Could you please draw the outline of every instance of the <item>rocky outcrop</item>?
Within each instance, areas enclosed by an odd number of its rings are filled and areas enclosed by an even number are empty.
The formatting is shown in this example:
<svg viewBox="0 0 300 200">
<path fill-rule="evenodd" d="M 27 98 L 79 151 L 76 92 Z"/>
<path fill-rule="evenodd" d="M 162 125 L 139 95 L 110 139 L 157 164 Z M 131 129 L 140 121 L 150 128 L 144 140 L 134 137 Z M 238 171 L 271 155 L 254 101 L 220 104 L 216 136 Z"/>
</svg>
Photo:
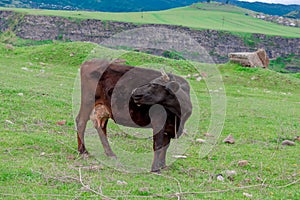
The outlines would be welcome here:
<svg viewBox="0 0 300 200">
<path fill-rule="evenodd" d="M 269 59 L 264 49 L 259 49 L 258 51 L 254 52 L 246 52 L 230 53 L 229 56 L 230 61 L 232 62 L 241 64 L 242 66 L 249 67 L 253 67 L 251 68 L 258 67 L 267 68 L 269 64 Z"/>
<path fill-rule="evenodd" d="M 27 15 L 10 11 L 0 11 L 0 31 L 4 32 L 10 30 L 14 32 L 19 37 L 24 39 L 39 40 L 55 40 L 78 41 L 87 41 L 99 43 L 112 36 L 121 32 L 141 27 L 146 27 L 167 28 L 190 36 L 200 44 L 208 53 L 216 63 L 223 63 L 228 61 L 228 54 L 232 52 L 248 52 L 255 51 L 260 48 L 266 49 L 267 55 L 271 58 L 275 58 L 279 56 L 287 56 L 291 54 L 298 55 L 300 56 L 300 38 L 288 38 L 277 36 L 268 36 L 261 34 L 253 34 L 247 37 L 244 37 L 232 34 L 230 32 L 211 30 L 197 30 L 181 26 L 177 26 L 153 24 L 148 24 L 140 25 L 131 23 L 121 22 L 104 21 L 91 19 L 83 20 L 73 18 L 71 19 L 53 16 L 43 16 Z"/>
</svg>

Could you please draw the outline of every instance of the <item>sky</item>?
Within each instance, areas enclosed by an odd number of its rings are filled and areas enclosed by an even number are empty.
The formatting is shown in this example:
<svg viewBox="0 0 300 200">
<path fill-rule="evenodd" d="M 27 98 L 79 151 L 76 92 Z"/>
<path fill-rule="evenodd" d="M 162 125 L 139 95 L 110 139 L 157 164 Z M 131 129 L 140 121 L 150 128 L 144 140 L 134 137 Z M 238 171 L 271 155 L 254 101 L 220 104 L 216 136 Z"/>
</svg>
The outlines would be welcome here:
<svg viewBox="0 0 300 200">
<path fill-rule="evenodd" d="M 300 5 L 300 0 L 240 0 L 240 1 L 255 2 L 255 1 L 258 2 L 273 3 L 288 4 L 286 5 L 291 4 L 296 4 Z"/>
</svg>

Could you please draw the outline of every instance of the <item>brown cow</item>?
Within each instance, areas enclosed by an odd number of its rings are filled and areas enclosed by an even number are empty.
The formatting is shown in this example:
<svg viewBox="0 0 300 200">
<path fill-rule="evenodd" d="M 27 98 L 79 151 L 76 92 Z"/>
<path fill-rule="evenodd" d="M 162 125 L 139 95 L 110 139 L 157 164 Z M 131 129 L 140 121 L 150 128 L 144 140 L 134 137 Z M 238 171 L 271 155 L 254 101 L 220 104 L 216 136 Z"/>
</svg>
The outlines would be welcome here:
<svg viewBox="0 0 300 200">
<path fill-rule="evenodd" d="M 166 153 L 171 138 L 177 138 L 182 134 L 185 122 L 191 114 L 192 110 L 192 105 L 190 99 L 190 90 L 188 82 L 181 77 L 160 72 L 155 70 L 124 65 L 114 63 L 103 60 L 93 59 L 82 64 L 81 69 L 81 104 L 79 113 L 76 119 L 78 144 L 78 151 L 82 154 L 87 152 L 84 143 L 84 134 L 87 122 L 89 119 L 93 120 L 94 125 L 97 130 L 106 155 L 112 157 L 116 157 L 108 143 L 106 130 L 108 118 L 112 118 L 117 124 L 133 127 L 153 128 L 153 141 L 154 157 L 151 170 L 153 172 L 159 172 L 161 168 L 165 167 L 165 161 Z"/>
</svg>

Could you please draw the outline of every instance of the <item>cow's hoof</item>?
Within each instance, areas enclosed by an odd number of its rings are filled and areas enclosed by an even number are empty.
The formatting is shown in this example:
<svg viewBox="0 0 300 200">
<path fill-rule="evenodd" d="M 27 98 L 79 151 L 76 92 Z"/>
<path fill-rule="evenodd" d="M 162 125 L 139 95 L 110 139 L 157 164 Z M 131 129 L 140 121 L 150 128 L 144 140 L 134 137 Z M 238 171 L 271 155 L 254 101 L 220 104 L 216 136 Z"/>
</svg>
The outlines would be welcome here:
<svg viewBox="0 0 300 200">
<path fill-rule="evenodd" d="M 80 154 L 80 157 L 83 159 L 88 159 L 90 156 L 91 155 L 87 152 L 85 153 Z"/>
<path fill-rule="evenodd" d="M 107 157 L 117 160 L 117 156 L 112 152 L 108 153 L 105 153 Z"/>
<path fill-rule="evenodd" d="M 110 156 L 108 157 L 111 158 L 113 160 L 117 160 L 117 156 L 115 155 Z"/>
<path fill-rule="evenodd" d="M 156 170 L 151 170 L 151 173 L 160 175 L 161 173 L 160 169 Z"/>
<path fill-rule="evenodd" d="M 85 154 L 89 154 L 87 150 L 86 151 L 85 147 L 82 147 L 78 149 L 79 154 L 82 154 L 80 155 Z"/>
<path fill-rule="evenodd" d="M 163 169 L 168 169 L 168 166 L 166 165 L 164 165 L 160 168 Z"/>
</svg>

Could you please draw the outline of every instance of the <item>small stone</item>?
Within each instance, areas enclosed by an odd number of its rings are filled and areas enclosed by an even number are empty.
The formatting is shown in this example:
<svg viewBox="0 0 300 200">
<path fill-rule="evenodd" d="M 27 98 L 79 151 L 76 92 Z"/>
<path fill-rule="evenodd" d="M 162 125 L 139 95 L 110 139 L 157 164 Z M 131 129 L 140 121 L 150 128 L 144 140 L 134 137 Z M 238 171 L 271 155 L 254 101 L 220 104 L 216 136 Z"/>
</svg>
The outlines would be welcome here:
<svg viewBox="0 0 300 200">
<path fill-rule="evenodd" d="M 262 179 L 260 177 L 256 177 L 256 181 L 261 182 L 262 182 Z"/>
<path fill-rule="evenodd" d="M 196 138 L 196 142 L 200 143 L 204 143 L 207 142 L 203 139 L 199 139 L 201 138 L 197 139 Z"/>
<path fill-rule="evenodd" d="M 217 174 L 219 175 L 216 175 L 217 180 L 222 181 L 223 183 L 224 179 L 225 178 L 221 175 L 223 174 Z"/>
<path fill-rule="evenodd" d="M 198 77 L 197 76 L 196 81 L 201 81 L 202 79 L 202 77 Z"/>
<path fill-rule="evenodd" d="M 16 95 L 20 96 L 24 96 L 24 94 L 23 93 L 19 93 Z"/>
<path fill-rule="evenodd" d="M 235 141 L 232 135 L 231 134 L 227 136 L 223 141 L 224 143 L 233 144 L 235 143 Z"/>
<path fill-rule="evenodd" d="M 240 160 L 242 161 L 238 161 L 238 165 L 241 167 L 246 166 L 248 165 L 248 161 L 246 160 Z"/>
<path fill-rule="evenodd" d="M 40 155 L 40 156 L 44 156 L 45 154 L 45 152 L 41 152 Z"/>
<path fill-rule="evenodd" d="M 251 194 L 243 192 L 243 195 L 248 198 L 252 198 L 254 196 Z"/>
<path fill-rule="evenodd" d="M 14 123 L 13 122 L 9 120 L 5 120 L 6 123 L 11 124 L 13 125 Z"/>
<path fill-rule="evenodd" d="M 57 122 L 56 121 L 56 125 L 60 125 L 61 126 L 66 124 L 66 120 L 62 120 Z"/>
<path fill-rule="evenodd" d="M 213 137 L 213 135 L 207 132 L 203 134 L 204 136 L 209 137 Z"/>
<path fill-rule="evenodd" d="M 120 185 L 127 185 L 129 183 L 125 182 L 127 181 L 117 180 L 117 184 Z"/>
<path fill-rule="evenodd" d="M 72 51 L 72 53 L 70 53 L 70 57 L 73 57 L 75 55 Z"/>
<path fill-rule="evenodd" d="M 293 146 L 295 146 L 295 142 L 288 140 L 284 140 L 282 143 L 282 145 Z"/>
<path fill-rule="evenodd" d="M 233 176 L 237 174 L 235 170 L 226 170 L 226 172 L 225 172 L 227 176 Z"/>
<path fill-rule="evenodd" d="M 26 67 L 22 67 L 21 69 L 25 71 L 29 71 L 30 70 Z"/>
<path fill-rule="evenodd" d="M 192 75 L 195 77 L 199 77 L 201 75 L 197 74 Z"/>
<path fill-rule="evenodd" d="M 180 155 L 174 155 L 171 157 L 181 159 L 186 159 L 187 157 L 188 156 Z"/>
</svg>

